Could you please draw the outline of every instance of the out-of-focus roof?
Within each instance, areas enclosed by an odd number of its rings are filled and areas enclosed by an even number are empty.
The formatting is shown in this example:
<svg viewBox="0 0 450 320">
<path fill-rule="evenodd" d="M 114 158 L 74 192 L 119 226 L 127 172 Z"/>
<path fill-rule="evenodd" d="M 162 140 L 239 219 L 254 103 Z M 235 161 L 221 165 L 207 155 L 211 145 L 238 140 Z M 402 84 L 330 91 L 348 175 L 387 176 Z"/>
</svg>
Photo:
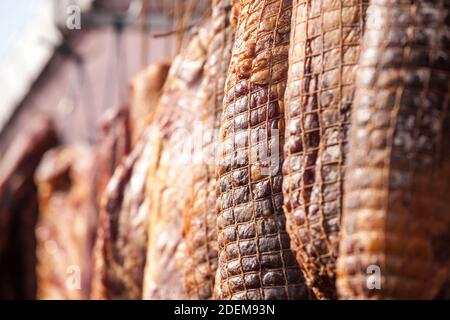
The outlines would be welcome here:
<svg viewBox="0 0 450 320">
<path fill-rule="evenodd" d="M 0 50 L 0 119 L 0 134 L 19 105 L 23 100 L 54 54 L 56 48 L 61 45 L 62 39 L 61 30 L 64 34 L 64 28 L 68 14 L 67 10 L 69 5 L 76 4 L 83 13 L 81 24 L 81 28 L 103 26 L 112 22 L 116 16 L 122 16 L 124 23 L 136 26 L 140 26 L 142 9 L 145 8 L 147 13 L 147 20 L 149 25 L 163 26 L 170 31 L 180 27 L 170 22 L 181 18 L 188 19 L 186 23 L 192 22 L 203 16 L 210 4 L 210 0 L 33 0 L 33 10 L 24 20 L 19 32 L 12 38 L 13 48 L 8 49 L 4 55 Z M 4 0 L 0 6 L 0 18 L 4 25 L 13 20 L 17 20 L 16 14 L 4 7 L 6 2 L 13 9 L 21 3 L 25 3 L 30 6 L 29 0 Z"/>
<path fill-rule="evenodd" d="M 83 10 L 88 10 L 93 0 L 35 0 L 31 2 L 27 0 L 9 0 L 0 5 L 0 18 L 7 24 L 20 20 L 20 25 L 8 36 L 12 45 L 6 47 L 0 58 L 0 102 L 0 134 L 17 107 L 29 91 L 31 87 L 54 54 L 55 50 L 61 43 L 62 38 L 55 23 L 57 14 L 67 15 L 66 9 L 69 4 L 76 4 Z M 6 33 L 11 32 L 5 29 Z"/>
<path fill-rule="evenodd" d="M 2 98 L 0 100 L 0 132 L 13 113 L 15 108 L 20 102 L 29 90 L 32 84 L 36 79 L 53 54 L 55 46 L 59 45 L 60 40 L 58 31 L 53 23 L 53 15 L 52 2 L 45 0 L 40 0 L 35 5 L 20 27 L 20 31 L 13 35 L 13 44 L 4 54 L 0 60 L 0 93 Z M 8 12 L 4 12 L 6 21 L 8 19 Z"/>
<path fill-rule="evenodd" d="M 93 4 L 94 7 L 98 9 L 104 9 L 110 11 L 124 11 L 128 10 L 132 6 L 142 6 L 143 3 L 146 2 L 146 7 L 148 12 L 155 13 L 172 13 L 181 8 L 189 6 L 193 6 L 196 13 L 202 13 L 210 6 L 211 0 L 96 0 Z"/>
</svg>

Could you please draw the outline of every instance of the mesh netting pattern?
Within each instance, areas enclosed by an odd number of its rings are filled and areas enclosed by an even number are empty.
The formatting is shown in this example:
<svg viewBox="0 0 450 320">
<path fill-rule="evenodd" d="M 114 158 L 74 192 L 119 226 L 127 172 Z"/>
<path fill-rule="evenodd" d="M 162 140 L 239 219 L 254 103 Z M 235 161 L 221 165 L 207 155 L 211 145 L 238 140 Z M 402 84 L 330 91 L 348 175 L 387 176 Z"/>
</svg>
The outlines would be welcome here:
<svg viewBox="0 0 450 320">
<path fill-rule="evenodd" d="M 290 239 L 285 229 L 285 218 L 283 204 L 281 167 L 282 157 L 276 155 L 282 153 L 283 135 L 276 139 L 276 130 L 283 132 L 284 128 L 283 109 L 283 100 L 286 83 L 292 1 L 282 0 L 241 0 L 240 5 L 240 12 L 229 72 L 226 83 L 219 152 L 218 177 L 218 221 L 219 264 L 215 291 L 218 299 L 307 299 L 309 295 L 304 279 L 290 247 Z"/>
<path fill-rule="evenodd" d="M 364 13 L 368 5 L 367 1 L 359 0 L 346 1 L 294 0 L 288 78 L 286 97 L 286 135 L 283 190 L 284 191 L 288 230 L 297 259 L 309 284 L 318 298 L 336 298 L 335 279 L 342 205 L 345 158 L 348 147 L 348 133 L 363 29 Z"/>
<path fill-rule="evenodd" d="M 450 114 L 448 109 L 450 94 L 450 1 L 377 1 L 373 0 L 367 12 L 367 25 L 362 48 L 350 138 L 350 148 L 348 158 L 348 172 L 345 184 L 344 211 L 337 279 L 337 287 L 341 298 L 408 299 L 431 299 L 439 292 L 449 276 L 450 254 L 450 203 L 448 196 L 450 189 Z"/>
<path fill-rule="evenodd" d="M 192 155 L 195 137 L 193 134 L 197 118 L 202 114 L 202 105 L 199 98 L 203 89 L 202 84 L 207 49 L 211 35 L 211 26 L 209 22 L 205 22 L 189 34 L 181 51 L 172 64 L 154 120 L 158 130 L 153 135 L 150 142 L 153 149 L 151 153 L 151 167 L 147 179 L 146 195 L 149 201 L 150 217 L 148 233 L 149 239 L 147 249 L 147 262 L 145 270 L 143 295 L 145 299 L 186 299 L 186 294 L 183 281 L 184 265 L 186 261 L 185 241 L 182 235 L 183 221 L 183 213 L 191 168 Z"/>
<path fill-rule="evenodd" d="M 184 226 L 183 230 L 186 243 L 186 260 L 184 274 L 184 280 L 188 296 L 192 299 L 211 299 L 213 295 L 215 274 L 217 269 L 218 257 L 216 222 L 217 217 L 216 206 L 216 179 L 215 174 L 216 144 L 222 111 L 225 82 L 231 56 L 231 52 L 234 41 L 234 30 L 230 24 L 231 0 L 213 0 L 212 5 L 213 36 L 208 48 L 203 87 L 206 86 L 203 102 L 203 113 L 200 121 L 202 125 L 197 125 L 194 130 L 198 131 L 203 144 L 199 150 L 193 151 L 200 153 L 200 164 L 193 164 L 191 181 L 185 206 L 184 215 Z"/>
</svg>

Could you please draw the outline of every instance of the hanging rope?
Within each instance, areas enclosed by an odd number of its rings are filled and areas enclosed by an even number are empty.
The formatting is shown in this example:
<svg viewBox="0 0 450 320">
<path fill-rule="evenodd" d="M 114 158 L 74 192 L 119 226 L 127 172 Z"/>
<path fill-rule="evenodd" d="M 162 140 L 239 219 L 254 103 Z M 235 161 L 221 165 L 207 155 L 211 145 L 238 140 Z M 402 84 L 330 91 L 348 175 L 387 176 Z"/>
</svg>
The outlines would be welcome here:
<svg viewBox="0 0 450 320">
<path fill-rule="evenodd" d="M 141 0 L 142 2 L 141 15 L 141 32 L 142 36 L 141 47 L 142 48 L 141 53 L 141 62 L 143 70 L 148 64 L 149 56 L 149 36 L 151 24 L 148 20 L 149 18 L 148 12 L 149 8 L 149 4 L 150 0 Z"/>
<path fill-rule="evenodd" d="M 126 49 L 123 43 L 123 38 L 124 30 L 126 25 L 124 19 L 119 16 L 115 19 L 114 28 L 116 36 L 116 58 L 117 74 L 118 76 L 117 81 L 118 91 L 117 89 L 118 99 L 119 105 L 123 106 L 127 101 L 127 64 Z"/>
<path fill-rule="evenodd" d="M 113 106 L 113 98 L 116 97 L 119 105 L 125 103 L 127 98 L 126 89 L 126 53 L 123 49 L 123 35 L 125 27 L 125 22 L 122 16 L 116 16 L 113 22 L 114 38 L 114 49 L 109 59 L 105 81 L 104 103 L 101 111 L 103 112 Z"/>
<path fill-rule="evenodd" d="M 175 34 L 185 36 L 186 32 L 195 27 L 200 23 L 209 17 L 211 13 L 211 8 L 208 6 L 206 10 L 202 14 L 198 20 L 193 21 L 198 4 L 199 3 L 193 0 L 189 1 L 186 7 L 186 10 L 181 10 L 184 12 L 179 17 L 175 16 L 170 17 L 170 18 L 175 26 L 174 28 L 168 31 L 164 32 L 156 33 L 151 36 L 154 38 L 158 38 L 167 37 Z"/>
</svg>

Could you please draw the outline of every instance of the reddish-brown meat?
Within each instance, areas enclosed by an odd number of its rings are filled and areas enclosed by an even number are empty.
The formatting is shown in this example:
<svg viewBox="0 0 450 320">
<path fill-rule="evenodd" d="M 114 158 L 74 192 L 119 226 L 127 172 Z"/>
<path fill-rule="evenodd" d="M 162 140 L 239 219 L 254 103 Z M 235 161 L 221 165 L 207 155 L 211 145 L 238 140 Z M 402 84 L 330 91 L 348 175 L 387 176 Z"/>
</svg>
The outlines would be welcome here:
<svg viewBox="0 0 450 320">
<path fill-rule="evenodd" d="M 44 153 L 58 144 L 58 140 L 53 126 L 48 119 L 39 117 L 32 120 L 29 128 L 25 128 L 23 133 L 12 141 L 6 154 L 2 155 L 0 160 L 0 299 L 34 299 L 36 295 L 36 277 L 35 272 L 36 260 L 35 256 L 36 240 L 34 231 L 38 213 L 38 207 L 37 190 L 34 181 L 34 173 Z"/>
<path fill-rule="evenodd" d="M 337 270 L 337 286 L 340 297 L 354 299 L 430 299 L 435 297 L 447 281 L 450 273 L 450 116 L 449 108 L 450 94 L 450 1 L 445 0 L 435 1 L 415 0 L 411 1 L 373 0 L 367 12 L 367 24 L 358 73 L 348 159 L 348 172 L 345 184 L 344 211 L 341 242 Z"/>
<path fill-rule="evenodd" d="M 142 298 L 142 290 L 144 269 L 146 260 L 147 226 L 149 211 L 149 204 L 146 200 L 145 193 L 145 184 L 150 166 L 151 148 L 148 143 L 151 132 L 147 130 L 135 147 L 130 155 L 123 160 L 122 164 L 118 167 L 110 181 L 104 194 L 102 200 L 95 252 L 95 272 L 92 297 L 96 299 L 129 299 L 136 300 Z"/>
<path fill-rule="evenodd" d="M 201 140 L 201 148 L 194 149 L 192 172 L 189 178 L 189 186 L 184 211 L 184 226 L 183 231 L 186 244 L 186 259 L 184 271 L 184 280 L 188 297 L 192 299 L 208 299 L 212 298 L 218 258 L 216 224 L 217 215 L 216 208 L 216 181 L 215 177 L 216 151 L 222 108 L 224 92 L 224 86 L 229 65 L 234 37 L 234 30 L 230 24 L 231 0 L 212 0 L 212 6 L 213 36 L 208 48 L 204 77 L 202 86 L 206 86 L 205 97 L 202 101 L 203 117 L 198 119 L 198 125 L 194 127 L 195 134 Z"/>
<path fill-rule="evenodd" d="M 151 155 L 151 168 L 148 176 L 147 187 L 147 195 L 150 206 L 149 236 L 143 295 L 145 299 L 182 299 L 187 297 L 183 282 L 183 271 L 185 260 L 185 243 L 182 236 L 183 210 L 187 188 L 186 184 L 191 171 L 193 149 L 196 142 L 193 133 L 195 123 L 202 111 L 201 99 L 203 87 L 201 86 L 204 66 L 206 59 L 206 49 L 210 40 L 210 24 L 204 24 L 187 40 L 187 45 L 173 62 L 155 118 L 155 124 L 157 128 L 152 136 L 150 144 L 153 148 Z"/>
<path fill-rule="evenodd" d="M 37 244 L 37 253 L 38 299 L 88 299 L 90 294 L 92 270 L 92 254 L 95 235 L 96 210 L 93 173 L 95 159 L 93 150 L 85 146 L 75 146 L 55 149 L 46 153 L 36 173 L 36 181 L 38 185 L 40 213 L 38 224 L 36 228 Z"/>
<path fill-rule="evenodd" d="M 313 0 L 294 0 L 290 52 L 288 82 L 286 96 L 286 135 L 283 189 L 288 231 L 292 239 L 292 245 L 302 270 L 309 285 L 319 299 L 337 299 L 335 284 L 340 224 L 342 207 L 343 187 L 351 112 L 363 29 L 364 14 L 369 1 L 359 0 L 341 0 L 335 1 Z"/>
<path fill-rule="evenodd" d="M 114 172 L 125 156 L 130 152 L 131 146 L 130 125 L 129 112 L 127 108 L 109 109 L 105 114 L 102 120 L 101 125 L 100 137 L 96 145 L 97 151 L 96 189 L 98 206 L 100 206 L 102 195 L 108 183 Z"/>
<path fill-rule="evenodd" d="M 221 130 L 218 171 L 218 221 L 219 266 L 215 291 L 218 299 L 308 299 L 309 292 L 290 246 L 290 239 L 285 229 L 285 215 L 283 210 L 282 179 L 281 171 L 284 124 L 284 109 L 283 98 L 286 84 L 292 1 L 282 0 L 265 1 L 261 0 L 241 0 L 236 36 L 226 86 Z"/>
</svg>

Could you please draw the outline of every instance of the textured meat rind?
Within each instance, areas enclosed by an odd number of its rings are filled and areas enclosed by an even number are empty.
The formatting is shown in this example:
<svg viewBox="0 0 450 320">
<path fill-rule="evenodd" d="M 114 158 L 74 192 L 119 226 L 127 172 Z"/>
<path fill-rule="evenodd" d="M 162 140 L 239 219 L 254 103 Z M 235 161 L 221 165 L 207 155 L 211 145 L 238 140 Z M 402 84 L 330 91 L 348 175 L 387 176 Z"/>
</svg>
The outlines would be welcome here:
<svg viewBox="0 0 450 320">
<path fill-rule="evenodd" d="M 362 48 L 352 123 L 348 161 L 348 174 L 345 184 L 344 211 L 340 252 L 337 269 L 337 286 L 340 297 L 350 299 L 433 299 L 448 279 L 450 261 L 450 203 L 448 196 L 450 189 L 450 116 L 449 110 L 450 56 L 450 1 L 387 1 L 373 0 L 367 12 L 367 27 Z M 371 288 L 367 285 L 378 278 L 370 272 L 372 267 L 379 268 L 381 288 Z"/>
<path fill-rule="evenodd" d="M 230 66 L 226 84 L 219 151 L 218 178 L 218 221 L 219 266 L 215 291 L 218 299 L 308 299 L 309 293 L 290 246 L 290 239 L 285 229 L 285 217 L 282 206 L 283 202 L 281 167 L 282 157 L 277 157 L 277 153 L 282 154 L 283 134 L 269 142 L 273 130 L 284 131 L 283 100 L 286 83 L 292 1 L 280 0 L 267 1 L 257 0 L 252 1 L 242 0 L 240 4 L 240 12 Z"/>
<path fill-rule="evenodd" d="M 185 252 L 185 242 L 182 235 L 183 221 L 183 212 L 186 193 L 188 189 L 186 184 L 189 178 L 194 144 L 195 144 L 193 132 L 196 125 L 196 119 L 202 111 L 201 100 L 197 98 L 201 95 L 203 74 L 206 58 L 206 50 L 210 40 L 211 32 L 210 23 L 204 22 L 197 28 L 192 30 L 181 53 L 173 61 L 154 120 L 157 128 L 150 142 L 153 150 L 151 158 L 152 163 L 147 180 L 147 189 L 146 193 L 150 203 L 150 218 L 148 231 L 147 260 L 145 271 L 143 294 L 144 299 L 186 299 L 187 295 L 183 281 L 183 270 L 186 257 Z"/>
<path fill-rule="evenodd" d="M 216 206 L 216 187 L 217 183 L 215 173 L 217 143 L 221 117 L 225 82 L 231 56 L 231 52 L 234 41 L 234 30 L 230 23 L 232 5 L 230 0 L 212 0 L 212 7 L 213 35 L 208 48 L 203 82 L 202 86 L 206 86 L 205 97 L 200 97 L 203 110 L 200 115 L 199 124 L 194 129 L 201 142 L 201 148 L 194 150 L 192 174 L 189 179 L 189 189 L 187 193 L 184 211 L 184 220 L 183 233 L 186 244 L 186 259 L 184 271 L 184 282 L 188 297 L 192 299 L 211 299 L 213 295 L 215 274 L 217 269 L 218 257 L 216 222 L 217 217 Z"/>
<path fill-rule="evenodd" d="M 122 163 L 116 170 L 110 181 L 102 198 L 95 252 L 95 275 L 92 298 L 96 299 L 121 300 L 135 300 L 142 299 L 142 293 L 144 270 L 146 261 L 147 227 L 149 211 L 149 205 L 145 195 L 146 178 L 150 168 L 151 148 L 148 144 L 152 131 L 150 126 L 137 143 L 130 155 L 125 158 Z"/>
<path fill-rule="evenodd" d="M 66 300 L 88 299 L 90 295 L 92 270 L 92 254 L 94 241 L 96 213 L 93 172 L 94 168 L 94 157 L 92 149 L 86 146 L 79 146 L 54 149 L 46 153 L 36 172 L 35 179 L 38 186 L 40 214 L 36 228 L 37 248 L 36 252 L 37 260 L 37 299 Z"/>
<path fill-rule="evenodd" d="M 283 188 L 288 231 L 292 239 L 292 246 L 309 286 L 320 299 L 337 299 L 335 284 L 341 213 L 342 209 L 343 187 L 351 112 L 355 86 L 357 68 L 364 26 L 364 14 L 369 1 L 357 0 L 339 0 L 335 1 L 313 0 L 294 0 L 287 90 L 285 99 L 286 105 L 286 143 L 284 149 L 285 159 L 283 167 Z"/>
</svg>

